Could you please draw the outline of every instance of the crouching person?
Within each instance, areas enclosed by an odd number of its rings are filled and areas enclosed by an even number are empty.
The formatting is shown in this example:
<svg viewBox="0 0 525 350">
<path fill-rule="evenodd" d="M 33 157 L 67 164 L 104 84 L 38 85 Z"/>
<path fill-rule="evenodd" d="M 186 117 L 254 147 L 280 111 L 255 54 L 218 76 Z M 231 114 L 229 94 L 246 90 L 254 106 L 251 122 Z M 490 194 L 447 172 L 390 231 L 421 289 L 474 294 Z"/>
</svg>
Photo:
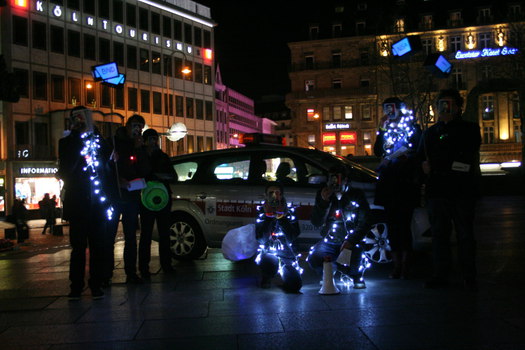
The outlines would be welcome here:
<svg viewBox="0 0 525 350">
<path fill-rule="evenodd" d="M 320 233 L 323 238 L 311 248 L 308 258 L 309 265 L 322 276 L 323 272 L 323 265 L 325 261 L 332 261 L 334 273 L 339 270 L 345 279 L 350 278 L 354 288 L 359 289 L 367 288 L 363 276 L 365 271 L 369 264 L 368 260 L 363 253 L 362 241 L 370 227 L 369 213 L 370 209 L 364 194 L 360 189 L 351 188 L 345 168 L 335 168 L 331 169 L 327 185 L 318 191 L 311 219 L 312 224 L 317 227 L 321 227 Z M 335 263 L 342 249 L 351 249 L 350 262 L 344 265 Z"/>
<path fill-rule="evenodd" d="M 261 285 L 262 288 L 270 288 L 272 277 L 279 273 L 283 281 L 283 289 L 287 292 L 298 292 L 302 286 L 302 281 L 301 276 L 302 270 L 298 264 L 297 255 L 292 247 L 292 243 L 300 233 L 299 226 L 292 207 L 287 204 L 283 194 L 283 188 L 279 182 L 272 182 L 265 188 L 265 199 L 264 204 L 258 207 L 258 213 L 256 223 L 256 237 L 259 243 L 259 247 L 258 254 L 255 261 L 261 269 L 262 276 Z"/>
</svg>

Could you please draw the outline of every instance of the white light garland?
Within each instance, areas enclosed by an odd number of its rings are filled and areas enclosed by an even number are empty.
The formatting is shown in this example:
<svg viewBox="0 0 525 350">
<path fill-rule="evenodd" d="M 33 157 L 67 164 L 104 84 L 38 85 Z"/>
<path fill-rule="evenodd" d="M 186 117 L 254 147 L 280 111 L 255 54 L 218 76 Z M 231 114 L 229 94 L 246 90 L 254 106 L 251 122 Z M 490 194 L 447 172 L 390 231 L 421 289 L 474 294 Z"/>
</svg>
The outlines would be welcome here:
<svg viewBox="0 0 525 350">
<path fill-rule="evenodd" d="M 86 162 L 86 166 L 82 169 L 90 174 L 90 181 L 91 181 L 94 194 L 98 196 L 99 201 L 105 205 L 105 212 L 108 220 L 112 220 L 114 210 L 110 203 L 108 202 L 103 190 L 100 185 L 101 185 L 99 172 L 100 162 L 98 158 L 100 146 L 100 137 L 91 132 L 89 133 L 83 133 L 81 137 L 84 146 L 80 153 L 84 158 Z"/>
</svg>

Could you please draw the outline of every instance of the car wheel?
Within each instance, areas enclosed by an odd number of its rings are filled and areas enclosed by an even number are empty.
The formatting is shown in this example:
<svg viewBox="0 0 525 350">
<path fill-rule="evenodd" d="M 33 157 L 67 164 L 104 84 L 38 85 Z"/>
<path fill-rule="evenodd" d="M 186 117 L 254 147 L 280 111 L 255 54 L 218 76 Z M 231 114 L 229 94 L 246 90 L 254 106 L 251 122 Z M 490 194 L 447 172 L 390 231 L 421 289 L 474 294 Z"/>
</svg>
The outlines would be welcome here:
<svg viewBox="0 0 525 350">
<path fill-rule="evenodd" d="M 374 219 L 374 223 L 363 239 L 364 243 L 364 253 L 370 261 L 377 263 L 387 263 L 391 262 L 391 249 L 388 238 L 388 228 L 385 217 L 383 212 L 379 210 L 373 210 L 372 215 Z"/>
<path fill-rule="evenodd" d="M 196 221 L 186 215 L 174 214 L 172 217 L 172 221 L 170 227 L 170 249 L 174 258 L 180 260 L 192 260 L 200 257 L 205 251 L 207 246 L 200 228 Z"/>
</svg>

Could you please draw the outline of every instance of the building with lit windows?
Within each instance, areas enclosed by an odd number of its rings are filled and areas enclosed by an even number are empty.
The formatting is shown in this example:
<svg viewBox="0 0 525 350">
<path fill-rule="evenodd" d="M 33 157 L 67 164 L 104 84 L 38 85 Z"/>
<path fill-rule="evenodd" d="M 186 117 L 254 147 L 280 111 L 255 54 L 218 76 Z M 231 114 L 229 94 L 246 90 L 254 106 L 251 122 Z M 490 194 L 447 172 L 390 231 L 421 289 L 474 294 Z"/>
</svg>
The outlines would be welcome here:
<svg viewBox="0 0 525 350">
<path fill-rule="evenodd" d="M 525 98 L 525 70 L 523 31 L 525 27 L 523 1 L 477 1 L 475 5 L 468 1 L 402 0 L 388 2 L 373 0 L 363 1 L 329 1 L 325 7 L 305 20 L 309 24 L 303 40 L 289 43 L 291 54 L 291 91 L 286 97 L 286 103 L 292 112 L 292 126 L 296 145 L 306 147 L 313 147 L 344 156 L 351 154 L 358 156 L 372 155 L 378 123 L 382 115 L 382 100 L 395 96 L 404 100 L 416 114 L 424 129 L 435 122 L 432 104 L 439 89 L 454 87 L 459 89 L 466 102 L 464 117 L 479 123 L 483 139 L 481 150 L 481 163 L 522 160 L 523 111 L 521 107 Z M 391 45 L 408 36 L 419 36 L 421 47 L 408 58 L 396 57 L 392 54 Z M 423 65 L 432 54 L 440 54 L 453 65 L 448 77 L 437 77 Z"/>
<path fill-rule="evenodd" d="M 241 134 L 248 133 L 264 133 L 273 134 L 276 123 L 272 120 L 255 115 L 254 100 L 230 88 L 223 84 L 219 66 L 217 65 L 216 71 L 215 88 L 216 118 L 216 143 L 217 149 L 236 147 L 244 147 L 244 145 L 239 143 Z"/>
<path fill-rule="evenodd" d="M 194 152 L 215 148 L 213 33 L 214 23 L 210 15 L 210 8 L 188 0 L 10 0 L 1 10 L 1 52 L 5 59 L 8 71 L 15 73 L 19 84 L 20 100 L 16 103 L 0 102 L 1 137 L 0 148 L 0 183 L 5 191 L 1 211 L 11 207 L 15 197 L 25 198 L 28 209 L 34 209 L 45 193 L 60 196 L 60 184 L 55 178 L 58 141 L 68 127 L 68 112 L 76 106 L 83 105 L 93 110 L 95 121 L 103 136 L 108 137 L 133 114 L 138 113 L 144 117 L 148 126 L 164 134 L 176 122 L 184 123 L 188 133 L 181 141 L 171 142 L 166 137 L 161 138 L 162 148 L 171 155 Z M 117 88 L 95 81 L 91 72 L 93 66 L 116 61 L 120 73 L 125 75 L 125 84 Z M 183 73 L 183 68 L 190 68 Z"/>
</svg>

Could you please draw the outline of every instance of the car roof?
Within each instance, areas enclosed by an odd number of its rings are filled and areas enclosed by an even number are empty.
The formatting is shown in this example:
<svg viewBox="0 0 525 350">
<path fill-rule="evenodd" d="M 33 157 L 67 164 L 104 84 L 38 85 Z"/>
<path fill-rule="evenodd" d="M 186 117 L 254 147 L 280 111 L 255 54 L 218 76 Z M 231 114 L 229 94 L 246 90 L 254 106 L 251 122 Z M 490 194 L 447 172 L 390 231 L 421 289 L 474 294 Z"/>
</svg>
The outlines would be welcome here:
<svg viewBox="0 0 525 350">
<path fill-rule="evenodd" d="M 377 178 L 377 173 L 376 172 L 357 163 L 351 161 L 344 157 L 333 155 L 329 153 L 315 149 L 291 146 L 269 145 L 249 145 L 249 146 L 238 148 L 230 148 L 191 153 L 171 157 L 172 162 L 179 162 L 192 159 L 211 156 L 218 156 L 239 153 L 247 153 L 263 151 L 265 152 L 274 151 L 286 152 L 298 155 L 304 158 L 307 158 L 326 167 L 326 165 L 332 165 L 335 163 L 341 162 L 347 166 L 363 171 L 369 175 Z"/>
</svg>

